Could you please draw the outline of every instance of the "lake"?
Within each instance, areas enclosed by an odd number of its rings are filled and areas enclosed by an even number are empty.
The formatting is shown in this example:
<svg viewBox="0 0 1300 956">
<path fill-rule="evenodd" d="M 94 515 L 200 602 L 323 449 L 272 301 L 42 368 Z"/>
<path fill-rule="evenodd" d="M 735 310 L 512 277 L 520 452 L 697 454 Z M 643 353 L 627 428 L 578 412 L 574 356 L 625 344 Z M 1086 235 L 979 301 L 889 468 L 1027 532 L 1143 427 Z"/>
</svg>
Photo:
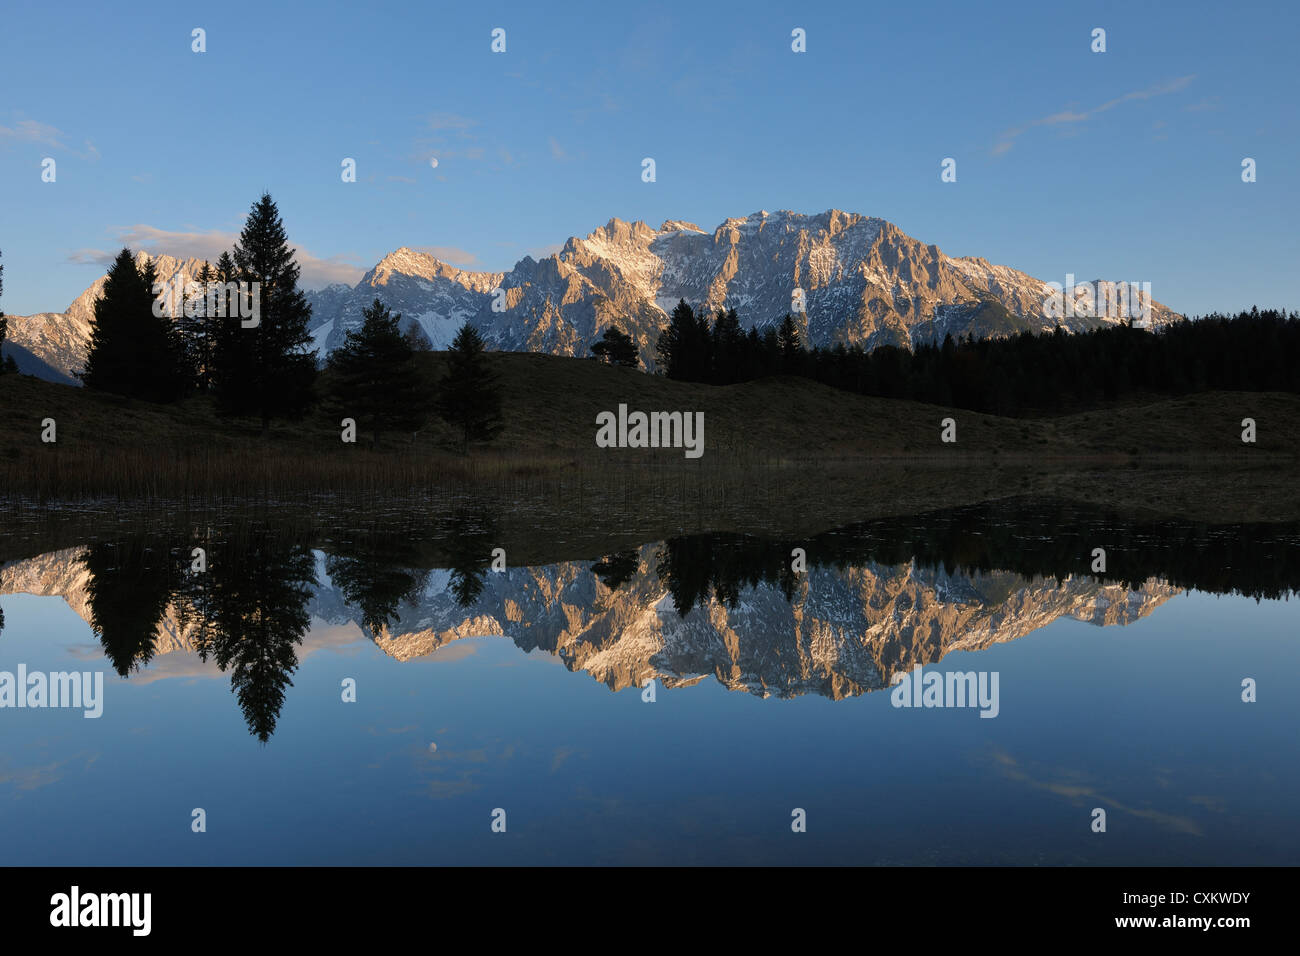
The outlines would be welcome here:
<svg viewBox="0 0 1300 956">
<path fill-rule="evenodd" d="M 84 536 L 11 526 L 0 574 L 0 672 L 14 675 L 0 718 L 0 835 L 5 864 L 859 864 L 1232 865 L 1293 864 L 1300 854 L 1300 602 L 1300 528 L 1290 524 L 1206 524 L 1130 515 L 1041 497 L 866 521 L 795 539 L 752 530 L 597 541 L 546 533 L 524 545 L 471 498 L 439 511 L 289 520 L 238 514 L 140 524 L 116 516 Z M 16 706 L 18 668 L 26 674 L 102 674 L 99 707 Z"/>
</svg>

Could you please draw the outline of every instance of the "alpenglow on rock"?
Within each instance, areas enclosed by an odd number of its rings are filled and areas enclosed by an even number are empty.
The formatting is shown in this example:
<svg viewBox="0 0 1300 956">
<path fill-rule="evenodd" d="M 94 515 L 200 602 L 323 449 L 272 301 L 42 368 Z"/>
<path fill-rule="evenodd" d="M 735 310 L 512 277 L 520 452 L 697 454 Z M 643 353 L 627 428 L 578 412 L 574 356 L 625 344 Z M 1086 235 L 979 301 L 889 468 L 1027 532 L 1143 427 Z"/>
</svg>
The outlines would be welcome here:
<svg viewBox="0 0 1300 956">
<path fill-rule="evenodd" d="M 854 566 L 813 568 L 789 600 L 771 583 L 744 587 L 734 608 L 713 597 L 681 615 L 655 569 L 659 544 L 638 548 L 633 574 L 623 585 L 611 591 L 587 561 L 514 568 L 485 576 L 483 589 L 471 603 L 462 606 L 454 595 L 449 570 L 431 569 L 391 622 L 375 632 L 360 622 L 358 611 L 324 571 L 325 555 L 318 555 L 318 581 L 306 607 L 317 627 L 304 643 L 302 657 L 314 651 L 322 640 L 338 641 L 341 627 L 356 627 L 390 657 L 407 662 L 469 637 L 505 637 L 525 651 L 541 650 L 616 691 L 655 679 L 671 689 L 710 679 L 733 691 L 786 699 L 810 693 L 838 699 L 887 688 L 894 674 L 940 661 L 950 652 L 979 650 L 1027 635 L 1067 617 L 1100 627 L 1131 624 L 1153 612 L 1181 589 L 1153 578 L 1136 588 L 1074 575 L 1060 580 L 1025 577 L 1006 571 L 948 573 L 944 569 L 863 562 Z M 61 597 L 88 624 L 92 619 L 88 572 L 79 547 L 9 563 L 0 569 L 0 596 L 18 593 Z M 194 667 L 168 666 L 165 656 L 194 654 L 198 621 L 184 620 L 169 605 L 152 635 L 149 658 L 160 673 L 195 677 Z"/>
<path fill-rule="evenodd" d="M 361 323 L 361 309 L 376 298 L 403 317 L 403 326 L 420 325 L 436 348 L 445 348 L 462 322 L 471 321 L 492 349 L 584 356 L 610 325 L 618 325 L 634 339 L 647 366 L 652 368 L 658 335 L 679 298 L 699 309 L 735 308 L 745 329 L 775 325 L 788 311 L 801 316 L 809 345 L 909 346 L 969 334 L 976 337 L 1053 329 L 1059 322 L 1047 313 L 1046 303 L 1056 290 L 1045 281 L 977 257 L 955 258 L 912 238 L 885 220 L 830 209 L 814 216 L 785 211 L 727 219 L 710 233 L 686 221 L 667 221 L 659 227 L 613 219 L 584 238 L 570 238 L 558 253 L 537 260 L 526 256 L 507 272 L 470 272 L 405 246 L 386 256 L 353 287 L 338 284 L 309 293 L 314 341 L 323 358 Z M 67 313 L 11 318 L 10 339 L 58 370 L 80 369 L 88 336 L 87 314 L 93 285 Z M 1058 320 L 1065 330 L 1077 331 L 1119 320 L 1073 315 Z M 1148 303 L 1152 327 L 1182 318 L 1158 302 Z M 161 256 L 157 262 L 160 280 L 196 262 Z M 1118 276 L 1112 282 L 1151 281 L 1149 276 Z M 798 309 L 795 290 L 802 290 L 803 312 Z"/>
<path fill-rule="evenodd" d="M 635 340 L 647 365 L 653 361 L 655 341 L 680 298 L 698 308 L 735 308 L 745 329 L 774 325 L 795 308 L 794 290 L 802 290 L 810 345 L 861 344 L 867 348 L 942 340 L 946 334 L 983 336 L 1053 329 L 1058 320 L 1046 314 L 1045 303 L 1055 290 L 1045 281 L 980 258 L 953 258 L 910 237 L 885 220 L 832 210 L 816 215 L 759 212 L 742 219 L 728 219 L 711 232 L 685 221 L 666 221 L 657 230 L 643 223 L 613 219 L 584 238 L 570 238 L 559 252 L 538 261 L 526 256 L 508 273 L 467 272 L 405 247 L 390 255 L 363 278 L 350 298 L 329 303 L 314 298 L 314 323 L 332 326 L 323 343 L 332 350 L 360 320 L 360 308 L 376 297 L 422 325 L 437 348 L 467 319 L 477 327 L 491 348 L 585 356 L 609 325 L 618 325 Z M 1075 315 L 1059 321 L 1068 331 L 1077 331 L 1117 320 Z M 1154 300 L 1149 312 L 1153 327 L 1182 318 Z"/>
</svg>

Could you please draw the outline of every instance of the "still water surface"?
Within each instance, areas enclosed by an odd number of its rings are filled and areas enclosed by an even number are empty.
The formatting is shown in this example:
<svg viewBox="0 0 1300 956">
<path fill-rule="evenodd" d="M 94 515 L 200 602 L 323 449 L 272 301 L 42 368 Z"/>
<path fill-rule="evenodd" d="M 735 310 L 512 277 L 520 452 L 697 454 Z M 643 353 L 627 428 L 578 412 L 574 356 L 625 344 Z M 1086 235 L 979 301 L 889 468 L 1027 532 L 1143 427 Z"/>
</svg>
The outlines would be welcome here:
<svg viewBox="0 0 1300 956">
<path fill-rule="evenodd" d="M 584 864 L 588 863 L 965 864 L 1293 864 L 1300 860 L 1300 603 L 1300 533 L 1291 526 L 1205 526 L 1134 520 L 1053 502 L 1023 501 L 867 523 L 792 542 L 749 533 L 683 536 L 515 567 L 490 515 L 470 507 L 438 520 L 415 517 L 396 526 L 311 528 L 242 521 L 107 536 L 43 551 L 38 540 L 0 568 L 0 672 L 103 672 L 103 715 L 87 720 L 79 709 L 0 708 L 0 859 L 7 864 Z M 891 681 L 916 669 L 996 675 L 997 707 L 898 707 Z M 193 572 L 193 547 L 204 547 L 207 569 Z M 1106 832 L 1093 832 L 1094 808 L 1106 810 Z M 192 831 L 194 809 L 205 811 L 207 832 Z M 1256 702 L 1242 702 L 1245 679 L 1256 681 Z M 506 550 L 505 570 L 493 570 L 493 548 Z M 807 832 L 793 832 L 794 810 L 803 810 Z M 1096 572 L 1095 547 L 1106 550 L 1107 571 Z M 504 810 L 505 832 L 492 832 L 496 810 Z"/>
</svg>

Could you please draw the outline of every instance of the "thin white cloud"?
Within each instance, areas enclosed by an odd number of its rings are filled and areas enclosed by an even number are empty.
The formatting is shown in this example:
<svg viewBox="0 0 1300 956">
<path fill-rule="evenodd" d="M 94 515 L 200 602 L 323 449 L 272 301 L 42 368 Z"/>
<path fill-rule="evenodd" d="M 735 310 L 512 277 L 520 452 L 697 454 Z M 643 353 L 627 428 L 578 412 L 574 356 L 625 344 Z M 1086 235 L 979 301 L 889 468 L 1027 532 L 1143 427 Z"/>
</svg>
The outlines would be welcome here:
<svg viewBox="0 0 1300 956">
<path fill-rule="evenodd" d="M 429 166 L 432 159 L 440 165 L 447 161 L 463 169 L 486 163 L 489 169 L 500 169 L 499 163 L 511 167 L 517 158 L 509 151 L 491 126 L 483 127 L 478 120 L 452 113 L 440 112 L 426 116 L 424 131 L 412 140 L 413 152 L 408 156 L 409 160 L 421 166 Z M 438 175 L 437 180 L 445 182 L 445 177 Z"/>
<path fill-rule="evenodd" d="M 997 143 L 990 149 L 993 156 L 1003 155 L 1012 149 L 1016 140 L 1031 129 L 1042 126 L 1056 126 L 1080 123 L 1127 102 L 1144 100 L 1181 91 L 1195 79 L 1195 74 L 1184 76 L 1140 90 L 1128 92 L 1105 102 L 1094 108 L 1082 111 L 1066 110 L 1049 115 L 1004 132 Z"/>
<path fill-rule="evenodd" d="M 116 247 L 110 250 L 82 248 L 69 254 L 67 261 L 108 265 L 123 245 L 135 251 L 141 250 L 154 254 L 164 254 L 182 258 L 196 258 L 215 262 L 222 252 L 232 250 L 238 239 L 238 233 L 215 230 L 203 231 L 171 231 L 145 224 L 111 229 Z M 355 284 L 365 272 L 365 268 L 340 256 L 318 256 L 298 245 L 295 255 L 300 271 L 300 282 L 304 288 L 321 288 L 335 282 Z"/>
<path fill-rule="evenodd" d="M 90 162 L 98 161 L 101 154 L 97 147 L 88 139 L 84 141 L 84 150 L 79 150 L 68 145 L 65 133 L 52 125 L 29 119 L 19 119 L 11 126 L 0 125 L 0 144 L 33 144 L 45 146 L 51 149 L 64 150 Z"/>
<path fill-rule="evenodd" d="M 0 141 L 9 142 L 29 142 L 61 149 L 67 148 L 64 139 L 64 134 L 55 127 L 33 120 L 20 120 L 12 127 L 0 126 Z"/>
<path fill-rule="evenodd" d="M 105 250 L 90 248 L 84 248 L 73 251 L 67 255 L 66 261 L 76 264 L 92 264 L 109 265 L 117 253 Z"/>
</svg>

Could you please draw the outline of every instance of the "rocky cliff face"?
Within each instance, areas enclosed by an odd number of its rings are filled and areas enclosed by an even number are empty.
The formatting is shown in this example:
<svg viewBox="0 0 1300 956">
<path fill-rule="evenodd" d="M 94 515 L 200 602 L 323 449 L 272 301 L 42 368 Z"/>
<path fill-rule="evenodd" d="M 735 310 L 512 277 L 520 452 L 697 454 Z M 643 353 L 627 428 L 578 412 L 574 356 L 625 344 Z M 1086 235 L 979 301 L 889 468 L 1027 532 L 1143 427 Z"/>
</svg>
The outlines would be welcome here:
<svg viewBox="0 0 1300 956">
<path fill-rule="evenodd" d="M 361 310 L 376 298 L 425 331 L 436 348 L 445 348 L 462 322 L 472 322 L 493 349 L 584 356 L 610 325 L 618 325 L 636 341 L 647 364 L 652 366 L 656 339 L 678 299 L 709 310 L 735 308 L 745 329 L 778 323 L 787 312 L 798 314 L 810 345 L 912 346 L 951 334 L 983 336 L 1052 329 L 1058 320 L 1045 306 L 1054 289 L 1042 280 L 980 258 L 953 258 L 911 237 L 886 220 L 831 209 L 812 216 L 787 211 L 727 219 L 710 232 L 686 221 L 667 221 L 658 228 L 613 219 L 584 238 L 570 238 L 556 254 L 537 260 L 527 256 L 507 272 L 468 272 L 405 246 L 386 256 L 353 287 L 336 285 L 310 293 L 316 345 L 324 356 L 342 343 L 347 332 L 361 326 Z M 65 312 L 11 318 L 11 340 L 62 372 L 82 368 L 94 301 L 103 287 L 100 279 Z M 159 279 L 171 280 L 178 271 L 191 275 L 199 262 L 157 257 Z M 1115 319 L 1077 314 L 1059 318 L 1066 330 L 1079 331 Z M 1150 322 L 1158 326 L 1182 318 L 1165 306 L 1149 300 Z"/>
<path fill-rule="evenodd" d="M 379 648 L 400 662 L 422 656 L 467 636 L 505 635 L 523 650 L 539 649 L 557 655 L 572 672 L 584 672 L 613 689 L 639 686 L 652 677 L 668 687 L 686 686 L 711 677 L 728 688 L 762 696 L 791 697 L 811 693 L 838 699 L 889 686 L 891 676 L 916 664 L 931 665 L 953 650 L 976 650 L 1024 636 L 1064 616 L 1100 626 L 1127 624 L 1150 613 L 1178 590 L 1153 579 L 1137 590 L 1084 578 L 1032 580 L 1004 572 L 964 575 L 907 565 L 864 565 L 843 569 L 815 568 L 802 577 L 790 602 L 775 586 L 743 588 L 735 608 L 713 599 L 680 615 L 655 571 L 656 545 L 641 548 L 636 573 L 618 589 L 608 589 L 586 561 L 488 573 L 478 598 L 462 608 L 451 595 L 448 571 L 432 571 L 414 606 L 403 605 L 397 621 L 372 636 Z M 0 594 L 23 593 L 63 597 L 82 618 L 90 621 L 86 571 L 75 548 L 0 567 Z M 354 623 L 358 616 L 324 574 L 324 561 L 318 561 L 319 584 L 308 608 L 314 618 L 332 625 Z M 189 635 L 170 610 L 159 624 L 155 654 L 194 649 Z"/>
<path fill-rule="evenodd" d="M 583 356 L 609 325 L 619 325 L 639 344 L 644 361 L 652 362 L 657 335 L 679 299 L 705 309 L 735 308 L 745 329 L 777 323 L 788 311 L 800 315 L 811 345 L 911 346 L 950 334 L 983 336 L 1052 329 L 1058 322 L 1044 305 L 1055 290 L 1045 282 L 980 258 L 954 258 L 916 240 L 885 220 L 831 210 L 818 215 L 761 212 L 725 221 L 710 233 L 689 222 L 669 221 L 657 228 L 615 219 L 583 238 L 570 238 L 559 253 L 539 261 L 527 257 L 507 273 L 467 273 L 404 249 L 388 257 L 357 286 L 358 293 L 340 309 L 321 305 L 317 321 L 332 323 L 328 347 L 339 345 L 343 333 L 360 323 L 360 306 L 377 296 L 421 322 L 436 344 L 465 319 L 473 323 L 494 348 Z M 1070 313 L 1059 320 L 1067 330 L 1080 331 L 1114 319 Z M 1147 301 L 1153 326 L 1181 318 L 1159 303 Z"/>
</svg>

